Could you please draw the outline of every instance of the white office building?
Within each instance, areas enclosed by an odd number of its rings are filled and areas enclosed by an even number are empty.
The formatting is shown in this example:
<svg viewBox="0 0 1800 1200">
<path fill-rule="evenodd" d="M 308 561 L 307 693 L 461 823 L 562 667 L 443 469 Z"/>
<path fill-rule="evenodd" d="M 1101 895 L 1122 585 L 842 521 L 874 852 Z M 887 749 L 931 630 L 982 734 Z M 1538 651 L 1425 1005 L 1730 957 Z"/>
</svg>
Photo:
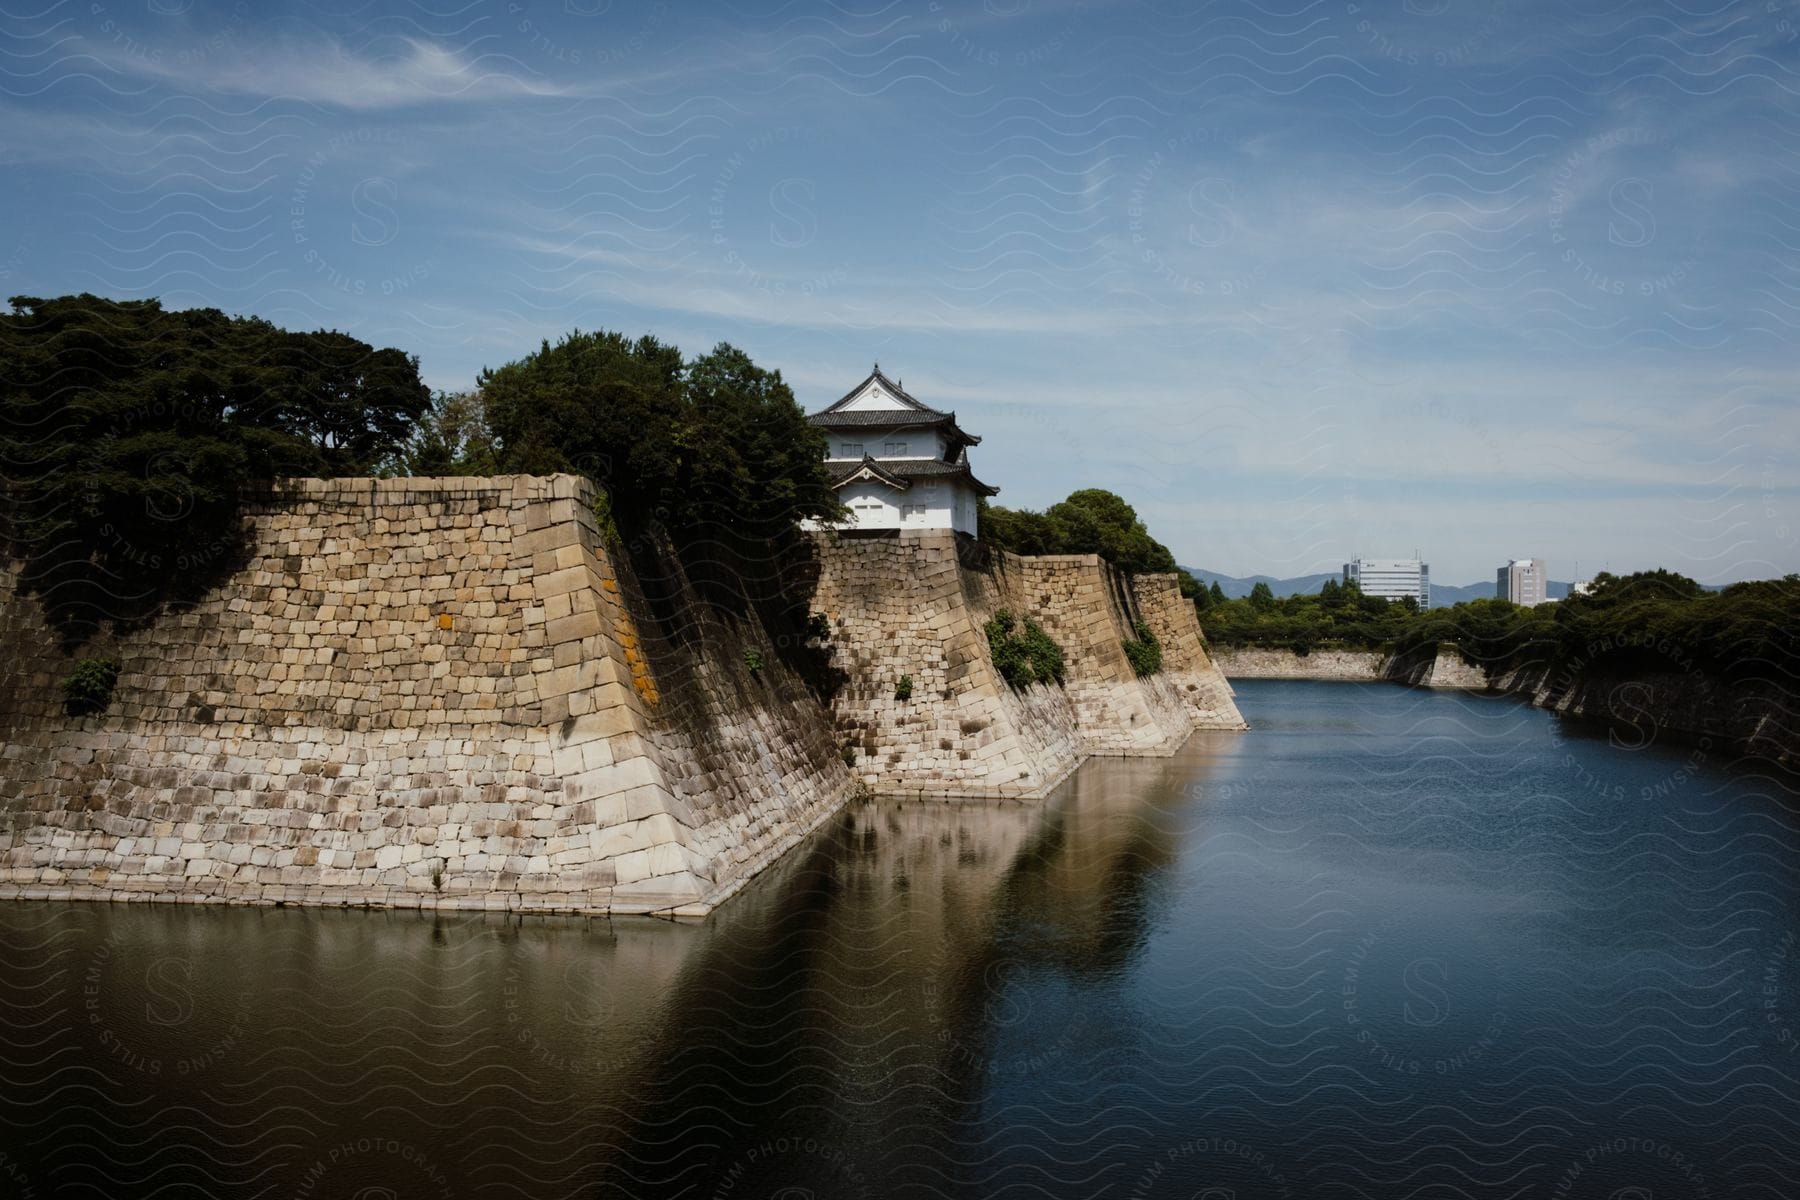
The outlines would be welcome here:
<svg viewBox="0 0 1800 1200">
<path fill-rule="evenodd" d="M 1523 606 L 1534 606 L 1549 601 L 1547 569 L 1544 560 L 1532 559 L 1514 559 L 1496 571 L 1496 597 Z"/>
<path fill-rule="evenodd" d="M 1411 595 L 1423 610 L 1430 605 L 1429 566 L 1419 559 L 1385 559 L 1359 558 L 1343 565 L 1343 583 L 1357 583 L 1364 595 L 1397 601 Z"/>
</svg>

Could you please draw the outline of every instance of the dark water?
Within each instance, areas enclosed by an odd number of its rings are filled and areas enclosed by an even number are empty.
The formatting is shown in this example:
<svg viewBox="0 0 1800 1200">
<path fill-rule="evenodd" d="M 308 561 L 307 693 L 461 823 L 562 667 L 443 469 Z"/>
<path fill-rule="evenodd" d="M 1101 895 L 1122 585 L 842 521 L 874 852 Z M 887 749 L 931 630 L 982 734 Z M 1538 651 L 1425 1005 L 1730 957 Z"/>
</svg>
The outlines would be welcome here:
<svg viewBox="0 0 1800 1200">
<path fill-rule="evenodd" d="M 1594 1197 L 1606 1200 L 1800 1196 L 1800 837 L 1794 797 L 1714 754 L 1579 733 L 1516 703 L 1357 685 L 1270 682 L 1239 685 L 1249 735 L 1199 735 L 1175 760 L 1091 762 L 1050 804 L 875 804 L 852 811 L 703 925 L 138 906 L 0 905 L 0 1196 L 269 1196 L 377 1200 L 449 1196 L 924 1197 Z"/>
</svg>

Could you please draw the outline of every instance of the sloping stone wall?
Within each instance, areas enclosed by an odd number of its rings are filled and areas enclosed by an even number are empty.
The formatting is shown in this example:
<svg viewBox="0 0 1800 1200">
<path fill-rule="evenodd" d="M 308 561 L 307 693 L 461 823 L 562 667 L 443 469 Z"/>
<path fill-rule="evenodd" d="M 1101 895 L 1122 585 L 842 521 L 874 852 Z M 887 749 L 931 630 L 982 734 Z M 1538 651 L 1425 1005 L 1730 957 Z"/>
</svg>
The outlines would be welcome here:
<svg viewBox="0 0 1800 1200">
<path fill-rule="evenodd" d="M 0 589 L 0 895 L 381 904 L 577 911 L 703 911 L 841 805 L 856 787 L 801 688 L 770 651 L 758 679 L 746 680 L 738 641 L 767 635 L 711 621 L 685 674 L 684 711 L 671 713 L 639 627 L 652 617 L 625 602 L 619 569 L 602 547 L 585 479 L 517 478 L 294 481 L 246 512 L 249 561 L 222 589 L 148 627 L 95 640 L 78 653 L 122 664 L 113 706 L 102 717 L 66 717 L 57 685 L 70 668 L 34 599 L 17 596 L 9 574 Z"/>
<path fill-rule="evenodd" d="M 995 553 L 944 531 L 904 531 L 888 534 L 819 534 L 822 572 L 813 605 L 830 619 L 832 660 L 851 680 L 834 698 L 833 715 L 841 737 L 856 751 L 858 774 L 875 792 L 927 796 L 1044 796 L 1086 756 L 1094 754 L 1172 754 L 1196 727 L 1244 729 L 1224 679 L 1206 658 L 1196 621 L 1185 627 L 1157 577 L 1148 577 L 1137 594 L 1097 556 L 1024 557 Z M 1068 672 L 1064 687 L 1038 684 L 1016 692 L 992 668 L 984 625 L 1002 608 L 1039 622 L 1063 647 Z M 1170 631 L 1164 673 L 1137 679 L 1122 649 L 1143 594 L 1156 600 L 1145 619 Z M 911 698 L 895 699 L 901 677 L 912 680 Z"/>
<path fill-rule="evenodd" d="M 1478 665 L 1469 664 L 1453 646 L 1440 646 L 1424 677 L 1419 681 L 1421 686 L 1445 689 L 1486 691 L 1492 688 L 1486 670 Z"/>
<path fill-rule="evenodd" d="M 1001 561 L 986 571 L 964 567 L 955 534 L 934 531 L 906 531 L 896 534 L 818 534 L 822 564 L 813 606 L 830 619 L 832 662 L 849 676 L 833 700 L 833 721 L 855 760 L 854 770 L 867 785 L 886 793 L 946 796 L 1044 796 L 1074 768 L 1080 759 L 1075 713 L 1062 689 L 1043 684 L 1015 693 L 992 667 L 984 626 L 1016 587 Z M 911 680 L 911 697 L 897 698 L 902 677 Z"/>
<path fill-rule="evenodd" d="M 1383 678 L 1410 686 L 1454 690 L 1493 690 L 1486 667 L 1466 661 L 1455 645 L 1445 644 L 1417 647 L 1407 652 L 1390 655 L 1382 664 Z"/>
<path fill-rule="evenodd" d="M 1122 644 L 1134 634 L 1132 613 L 1127 609 L 1128 597 L 1115 573 L 1096 555 L 1014 557 L 1020 571 L 1021 605 L 1063 648 L 1069 668 L 1066 689 L 1076 711 L 1082 751 L 1092 754 L 1172 753 L 1194 728 L 1185 706 L 1163 678 L 1141 681 L 1135 676 Z"/>
<path fill-rule="evenodd" d="M 1139 613 L 1162 646 L 1164 664 L 1163 673 L 1185 702 L 1196 729 L 1242 729 L 1247 727 L 1237 709 L 1227 677 L 1209 656 L 1194 604 L 1180 594 L 1178 576 L 1170 574 L 1132 576 L 1130 582 Z"/>
<path fill-rule="evenodd" d="M 1752 756 L 1788 771 L 1787 785 L 1795 783 L 1792 774 L 1800 765 L 1800 708 L 1790 687 L 1777 678 L 1725 680 L 1691 670 L 1621 672 L 1594 664 L 1548 671 L 1535 664 L 1497 677 L 1494 685 L 1507 692 L 1528 696 L 1533 704 L 1563 716 L 1618 726 L 1627 745 L 1643 746 L 1659 738 L 1696 745 L 1700 750 Z"/>
</svg>

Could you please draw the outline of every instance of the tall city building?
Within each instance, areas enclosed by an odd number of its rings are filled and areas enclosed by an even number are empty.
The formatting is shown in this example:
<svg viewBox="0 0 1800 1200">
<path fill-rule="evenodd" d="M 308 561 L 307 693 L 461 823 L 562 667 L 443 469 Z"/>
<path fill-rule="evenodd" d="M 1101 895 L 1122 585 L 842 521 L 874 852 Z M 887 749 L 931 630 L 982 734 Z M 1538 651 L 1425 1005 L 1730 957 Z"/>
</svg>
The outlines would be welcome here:
<svg viewBox="0 0 1800 1200">
<path fill-rule="evenodd" d="M 1544 603 L 1549 599 L 1547 569 L 1543 559 L 1515 559 L 1496 571 L 1496 597 L 1523 606 L 1533 606 Z"/>
<path fill-rule="evenodd" d="M 1343 565 L 1343 582 L 1357 584 L 1365 595 L 1397 600 L 1410 596 L 1416 599 L 1421 609 L 1428 608 L 1430 601 L 1429 566 L 1419 559 L 1381 559 L 1359 558 Z"/>
</svg>

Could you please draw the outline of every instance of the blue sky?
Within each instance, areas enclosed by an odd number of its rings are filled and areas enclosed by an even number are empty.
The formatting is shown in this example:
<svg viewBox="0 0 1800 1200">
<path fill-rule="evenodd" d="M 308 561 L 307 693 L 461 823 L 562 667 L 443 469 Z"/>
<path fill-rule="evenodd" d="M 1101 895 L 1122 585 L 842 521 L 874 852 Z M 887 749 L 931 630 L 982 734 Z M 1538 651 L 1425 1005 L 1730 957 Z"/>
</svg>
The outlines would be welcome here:
<svg viewBox="0 0 1800 1200">
<path fill-rule="evenodd" d="M 1794 401 L 1800 297 L 1800 0 L 1658 5 L 1464 0 L 1201 5 L 1080 0 L 890 0 L 860 4 L 504 0 L 276 5 L 237 0 L 32 0 L 0 7 L 0 280 L 9 295 L 88 291 L 259 314 L 291 327 L 334 327 L 418 354 L 429 382 L 451 389 L 573 327 L 651 331 L 695 353 L 726 339 L 782 370 L 809 409 L 836 398 L 874 361 L 984 436 L 976 466 L 1010 504 L 1039 507 L 1082 485 L 1124 493 L 1185 563 L 1235 573 L 1328 571 L 1348 556 L 1423 553 L 1441 582 L 1475 582 L 1514 555 L 1547 558 L 1554 578 L 1663 565 L 1715 582 L 1800 571 L 1800 414 Z"/>
</svg>

